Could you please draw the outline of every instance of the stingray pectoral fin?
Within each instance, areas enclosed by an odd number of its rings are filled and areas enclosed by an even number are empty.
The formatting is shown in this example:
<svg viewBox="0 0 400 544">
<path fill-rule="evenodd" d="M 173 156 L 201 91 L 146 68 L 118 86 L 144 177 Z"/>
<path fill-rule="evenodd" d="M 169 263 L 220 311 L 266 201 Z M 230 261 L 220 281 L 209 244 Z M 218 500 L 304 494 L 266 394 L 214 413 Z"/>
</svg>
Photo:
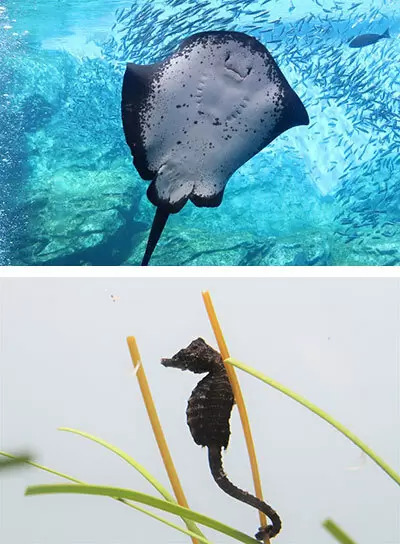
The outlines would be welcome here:
<svg viewBox="0 0 400 544">
<path fill-rule="evenodd" d="M 147 266 L 149 262 L 155 248 L 160 238 L 165 226 L 169 216 L 169 212 L 162 207 L 158 207 L 155 214 L 152 225 L 147 244 L 144 256 L 142 261 L 141 266 Z"/>
<path fill-rule="evenodd" d="M 121 111 L 123 127 L 126 141 L 130 148 L 134 160 L 134 164 L 140 176 L 146 180 L 152 180 L 156 174 L 149 166 L 147 158 L 147 150 L 142 138 L 143 128 L 143 124 L 141 113 L 145 108 L 145 104 L 151 90 L 152 79 L 157 68 L 157 64 L 149 65 L 141 65 L 128 63 L 126 69 L 123 81 L 122 92 Z"/>
<path fill-rule="evenodd" d="M 310 121 L 306 108 L 297 94 L 293 89 L 290 88 L 286 90 L 284 97 L 284 114 L 282 119 L 282 123 L 285 127 L 284 130 L 297 126 L 304 125 L 308 125 Z"/>
</svg>

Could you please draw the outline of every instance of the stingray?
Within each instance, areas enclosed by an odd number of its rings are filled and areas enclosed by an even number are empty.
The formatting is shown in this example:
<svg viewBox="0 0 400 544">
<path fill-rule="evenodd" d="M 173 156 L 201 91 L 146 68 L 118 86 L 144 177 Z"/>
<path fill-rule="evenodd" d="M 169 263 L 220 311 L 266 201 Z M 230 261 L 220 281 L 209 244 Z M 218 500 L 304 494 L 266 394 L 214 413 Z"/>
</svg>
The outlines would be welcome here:
<svg viewBox="0 0 400 544">
<path fill-rule="evenodd" d="M 200 207 L 216 207 L 221 204 L 226 183 L 235 171 L 290 127 L 309 124 L 309 117 L 303 104 L 284 76 L 268 50 L 258 40 L 243 33 L 227 31 L 212 31 L 195 34 L 182 41 L 177 50 L 164 60 L 150 65 L 127 64 L 122 89 L 122 120 L 126 140 L 131 150 L 134 165 L 142 178 L 150 182 L 146 197 L 157 207 L 142 263 L 147 265 L 165 226 L 169 215 L 180 211 L 188 200 Z"/>
</svg>

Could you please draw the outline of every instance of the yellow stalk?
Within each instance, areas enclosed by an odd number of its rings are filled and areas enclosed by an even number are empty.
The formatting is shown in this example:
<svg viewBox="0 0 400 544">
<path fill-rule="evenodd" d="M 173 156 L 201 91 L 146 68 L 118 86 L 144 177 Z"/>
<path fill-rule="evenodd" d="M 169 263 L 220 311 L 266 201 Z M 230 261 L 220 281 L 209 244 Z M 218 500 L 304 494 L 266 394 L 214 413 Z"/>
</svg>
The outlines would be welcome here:
<svg viewBox="0 0 400 544">
<path fill-rule="evenodd" d="M 250 462 L 254 485 L 255 494 L 261 500 L 263 500 L 262 490 L 256 455 L 246 408 L 238 380 L 234 369 L 231 365 L 224 363 L 233 390 L 235 401 L 237 405 L 244 434 Z M 207 291 L 202 293 L 203 299 L 212 328 L 223 360 L 228 359 L 230 356 L 210 295 Z M 263 512 L 259 511 L 259 515 L 261 526 L 265 526 L 267 522 L 266 516 Z M 270 542 L 268 536 L 263 540 L 267 544 Z"/>
<path fill-rule="evenodd" d="M 172 460 L 155 406 L 141 360 L 135 337 L 129 336 L 127 341 L 131 357 L 143 399 L 160 453 L 177 501 L 179 505 L 189 508 L 187 501 L 182 488 L 174 465 Z M 195 538 L 191 537 L 193 544 L 199 544 Z"/>
</svg>

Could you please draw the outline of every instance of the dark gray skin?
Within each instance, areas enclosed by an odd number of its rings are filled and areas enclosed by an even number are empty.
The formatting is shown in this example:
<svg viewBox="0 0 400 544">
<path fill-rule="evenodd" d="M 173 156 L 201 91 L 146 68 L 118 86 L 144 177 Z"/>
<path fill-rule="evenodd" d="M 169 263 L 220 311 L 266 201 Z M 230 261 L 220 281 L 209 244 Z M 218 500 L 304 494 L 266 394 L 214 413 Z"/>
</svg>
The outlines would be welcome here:
<svg viewBox="0 0 400 544">
<path fill-rule="evenodd" d="M 211 473 L 217 485 L 228 495 L 257 509 L 266 514 L 272 523 L 259 528 L 254 538 L 263 541 L 266 537 L 271 538 L 277 535 L 281 528 L 281 521 L 279 516 L 267 503 L 234 485 L 228 478 L 223 469 L 222 456 L 222 450 L 227 448 L 230 435 L 230 426 L 229 422 L 234 401 L 234 396 L 231 385 L 220 354 L 206 344 L 202 338 L 197 338 L 187 347 L 181 350 L 171 358 L 162 358 L 161 363 L 166 367 L 173 367 L 182 370 L 189 370 L 195 373 L 207 373 L 206 377 L 201 380 L 191 394 L 186 412 L 189 429 L 196 444 L 207 447 Z"/>
<path fill-rule="evenodd" d="M 363 34 L 356 37 L 351 40 L 348 46 L 354 48 L 359 48 L 371 45 L 384 38 L 390 38 L 389 29 L 388 29 L 382 34 Z"/>
</svg>

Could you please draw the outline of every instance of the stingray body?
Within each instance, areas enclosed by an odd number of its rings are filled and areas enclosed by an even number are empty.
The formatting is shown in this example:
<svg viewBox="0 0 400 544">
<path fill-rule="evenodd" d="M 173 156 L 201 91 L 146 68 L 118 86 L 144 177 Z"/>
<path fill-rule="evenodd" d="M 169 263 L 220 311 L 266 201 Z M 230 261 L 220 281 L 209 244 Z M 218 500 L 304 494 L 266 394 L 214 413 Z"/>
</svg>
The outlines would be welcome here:
<svg viewBox="0 0 400 544">
<path fill-rule="evenodd" d="M 184 40 L 173 54 L 163 61 L 150 65 L 127 64 L 122 91 L 122 118 L 126 140 L 132 152 L 134 165 L 142 178 L 151 182 L 146 195 L 157 208 L 142 265 L 147 265 L 170 213 L 178 213 L 189 199 L 197 206 L 216 207 L 220 205 L 227 181 L 237 169 L 283 132 L 291 127 L 309 124 L 308 115 L 300 99 L 290 86 L 267 49 L 254 38 L 242 33 L 221 31 L 198 33 Z"/>
</svg>

